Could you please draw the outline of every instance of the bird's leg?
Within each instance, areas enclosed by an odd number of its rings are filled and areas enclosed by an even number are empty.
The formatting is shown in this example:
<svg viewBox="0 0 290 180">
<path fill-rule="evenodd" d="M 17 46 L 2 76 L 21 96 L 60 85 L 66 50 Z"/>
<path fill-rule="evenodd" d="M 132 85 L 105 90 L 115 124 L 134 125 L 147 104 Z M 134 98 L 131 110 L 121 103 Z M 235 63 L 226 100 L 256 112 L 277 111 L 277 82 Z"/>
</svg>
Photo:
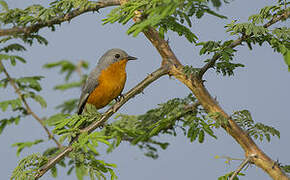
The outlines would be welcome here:
<svg viewBox="0 0 290 180">
<path fill-rule="evenodd" d="M 116 102 L 117 102 L 121 101 L 124 97 L 123 93 L 122 95 L 121 93 L 119 96 L 115 98 Z"/>
<path fill-rule="evenodd" d="M 124 97 L 123 93 L 122 95 L 121 93 L 119 96 L 115 98 L 116 103 L 117 102 L 120 102 Z M 115 107 L 115 105 L 113 105 L 113 112 L 116 112 L 117 111 Z"/>
</svg>

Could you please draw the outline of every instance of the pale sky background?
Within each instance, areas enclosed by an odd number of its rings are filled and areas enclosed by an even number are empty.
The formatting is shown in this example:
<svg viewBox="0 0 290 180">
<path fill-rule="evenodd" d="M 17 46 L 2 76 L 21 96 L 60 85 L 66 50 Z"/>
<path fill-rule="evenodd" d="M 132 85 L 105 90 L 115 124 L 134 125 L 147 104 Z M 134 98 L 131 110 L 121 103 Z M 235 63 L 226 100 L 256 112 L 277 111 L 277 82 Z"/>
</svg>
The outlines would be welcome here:
<svg viewBox="0 0 290 180">
<path fill-rule="evenodd" d="M 40 94 L 47 99 L 48 105 L 47 109 L 42 109 L 37 105 L 32 105 L 33 110 L 41 117 L 55 113 L 54 106 L 59 104 L 66 99 L 79 97 L 80 90 L 74 89 L 68 92 L 52 91 L 53 86 L 62 82 L 56 70 L 50 71 L 42 68 L 43 64 L 64 59 L 68 59 L 76 62 L 82 59 L 88 60 L 91 64 L 90 71 L 104 52 L 110 48 L 117 47 L 126 50 L 130 55 L 138 57 L 138 61 L 130 62 L 127 67 L 128 78 L 124 93 L 133 87 L 149 73 L 159 67 L 161 61 L 158 53 L 145 37 L 141 34 L 136 38 L 126 35 L 127 26 L 116 24 L 102 26 L 101 20 L 110 10 L 104 9 L 97 13 L 87 13 L 57 27 L 55 33 L 45 29 L 41 30 L 40 34 L 45 36 L 49 42 L 49 46 L 41 46 L 36 43 L 31 47 L 27 46 L 28 51 L 20 54 L 27 60 L 28 64 L 19 64 L 15 67 L 6 66 L 12 77 L 16 77 L 28 75 L 42 75 L 46 77 L 42 82 L 44 90 Z M 266 44 L 264 47 L 254 46 L 253 51 L 249 51 L 246 46 L 238 46 L 235 61 L 245 64 L 246 68 L 239 68 L 232 77 L 223 77 L 212 70 L 205 75 L 206 85 L 210 92 L 219 102 L 226 112 L 231 113 L 235 110 L 249 109 L 255 121 L 276 127 L 281 133 L 281 139 L 273 138 L 270 143 L 256 141 L 263 150 L 274 160 L 278 159 L 283 164 L 290 164 L 289 147 L 290 132 L 289 106 L 290 99 L 289 95 L 290 85 L 289 81 L 290 75 L 281 55 L 272 51 Z M 234 162 L 229 165 L 225 163 L 225 159 L 213 159 L 217 155 L 238 158 L 244 158 L 242 148 L 222 129 L 218 129 L 214 132 L 219 138 L 216 140 L 207 135 L 206 140 L 202 145 L 197 142 L 192 143 L 179 131 L 178 137 L 168 136 L 161 136 L 160 140 L 169 141 L 170 145 L 166 151 L 159 150 L 160 157 L 156 160 L 145 157 L 139 149 L 125 142 L 111 154 L 103 154 L 100 158 L 109 163 L 117 164 L 116 172 L 120 180 L 149 180 L 204 179 L 215 179 L 236 168 L 241 162 Z M 12 148 L 11 143 L 29 141 L 42 138 L 46 139 L 46 133 L 32 117 L 21 120 L 19 126 L 11 125 L 6 128 L 0 137 L 1 146 L 0 151 L 0 179 L 8 179 L 20 159 L 34 152 L 42 152 L 49 143 L 43 143 L 30 149 L 25 149 L 20 157 L 16 157 L 16 148 Z M 248 0 L 240 1 L 236 0 L 220 8 L 220 12 L 230 18 L 225 21 L 209 15 L 201 20 L 194 20 L 192 30 L 197 34 L 201 41 L 214 40 L 223 40 L 231 38 L 225 31 L 224 26 L 235 18 L 245 23 L 249 15 L 257 13 L 259 9 L 274 2 L 273 0 Z M 120 113 L 137 114 L 143 113 L 161 103 L 175 97 L 184 97 L 190 92 L 182 83 L 164 76 L 144 90 L 144 94 L 138 95 L 120 109 Z M 182 63 L 195 66 L 200 64 L 206 57 L 198 57 L 198 48 L 171 32 L 169 35 L 170 45 Z M 246 176 L 240 179 L 271 179 L 261 169 L 252 166 L 246 170 Z M 24 0 L 8 0 L 9 6 L 23 8 L 34 3 L 46 4 L 50 1 Z M 60 168 L 59 174 L 57 178 L 65 180 L 76 179 L 76 175 L 66 176 L 67 169 Z M 7 89 L 4 93 L 2 88 L 0 100 L 15 98 L 12 89 Z M 48 172 L 42 179 L 48 180 L 53 179 Z M 0 117 L 5 117 L 10 115 L 1 112 Z"/>
</svg>

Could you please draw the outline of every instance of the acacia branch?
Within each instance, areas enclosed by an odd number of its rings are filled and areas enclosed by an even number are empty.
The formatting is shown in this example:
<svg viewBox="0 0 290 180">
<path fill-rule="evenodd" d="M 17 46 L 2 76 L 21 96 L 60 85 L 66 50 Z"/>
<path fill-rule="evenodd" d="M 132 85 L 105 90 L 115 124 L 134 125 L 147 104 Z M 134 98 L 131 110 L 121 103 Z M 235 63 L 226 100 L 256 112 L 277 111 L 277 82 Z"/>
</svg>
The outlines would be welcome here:
<svg viewBox="0 0 290 180">
<path fill-rule="evenodd" d="M 93 123 L 88 126 L 85 128 L 80 130 L 80 134 L 73 140 L 76 141 L 81 133 L 90 133 L 93 131 L 105 122 L 121 107 L 129 100 L 138 94 L 139 94 L 150 84 L 168 73 L 168 68 L 165 66 L 163 66 L 147 76 L 147 77 L 136 86 L 126 93 L 122 99 L 118 102 L 117 102 L 109 109 L 98 119 L 96 118 Z M 57 155 L 49 160 L 37 173 L 35 176 L 36 180 L 42 176 L 51 168 L 73 150 L 73 149 L 72 145 L 69 145 L 69 146 L 62 150 L 62 152 Z"/>
<path fill-rule="evenodd" d="M 206 71 L 214 66 L 216 62 L 221 56 L 222 55 L 216 54 L 210 60 L 210 61 L 205 64 L 200 70 L 198 76 L 201 80 Z M 264 28 L 267 28 L 279 21 L 283 19 L 287 19 L 289 17 L 290 13 L 289 11 L 286 11 L 281 15 L 273 17 L 270 21 L 263 25 Z M 234 41 L 229 45 L 225 48 L 234 48 L 239 45 L 241 45 L 241 43 L 250 37 L 252 37 L 251 36 L 243 34 L 242 36 Z"/>
<path fill-rule="evenodd" d="M 170 68 L 169 74 L 174 76 L 178 80 L 187 86 L 192 92 L 204 108 L 209 114 L 219 114 L 215 118 L 216 121 L 220 121 L 222 119 L 227 120 L 227 124 L 223 124 L 222 126 L 226 131 L 230 135 L 235 139 L 238 144 L 242 147 L 245 152 L 246 157 L 253 155 L 256 157 L 251 160 L 255 165 L 263 169 L 269 175 L 274 179 L 289 180 L 287 176 L 281 169 L 279 166 L 273 166 L 274 161 L 269 157 L 257 146 L 253 140 L 244 130 L 239 127 L 235 121 L 231 119 L 229 115 L 221 108 L 214 98 L 210 95 L 208 91 L 203 84 L 203 81 L 197 76 L 193 74 L 190 78 L 185 74 L 183 70 L 183 66 L 177 58 L 166 41 L 160 37 L 158 32 L 154 28 L 149 27 L 144 33 L 145 35 L 154 46 L 163 58 L 162 64 L 167 64 Z"/>
<path fill-rule="evenodd" d="M 41 28 L 48 27 L 68 21 L 78 16 L 87 12 L 91 12 L 98 11 L 99 9 L 111 6 L 120 5 L 120 4 L 119 0 L 100 0 L 94 4 L 85 8 L 72 10 L 72 11 L 60 16 L 56 17 L 51 20 L 40 22 L 37 23 L 29 26 L 21 27 L 15 27 L 7 29 L 0 29 L 0 36 L 4 36 L 22 34 L 29 34 L 34 33 L 41 29 Z"/>
<path fill-rule="evenodd" d="M 0 62 L 0 69 L 3 71 L 12 87 L 14 88 L 15 92 L 16 92 L 23 103 L 28 114 L 29 114 L 34 117 L 33 118 L 37 120 L 43 128 L 47 134 L 49 138 L 50 139 L 51 139 L 55 142 L 59 149 L 63 147 L 62 146 L 49 130 L 45 125 L 43 121 L 39 116 L 34 113 L 28 104 L 26 100 L 20 90 L 17 86 L 17 85 L 14 80 L 9 74 L 3 64 L 1 60 Z"/>
</svg>

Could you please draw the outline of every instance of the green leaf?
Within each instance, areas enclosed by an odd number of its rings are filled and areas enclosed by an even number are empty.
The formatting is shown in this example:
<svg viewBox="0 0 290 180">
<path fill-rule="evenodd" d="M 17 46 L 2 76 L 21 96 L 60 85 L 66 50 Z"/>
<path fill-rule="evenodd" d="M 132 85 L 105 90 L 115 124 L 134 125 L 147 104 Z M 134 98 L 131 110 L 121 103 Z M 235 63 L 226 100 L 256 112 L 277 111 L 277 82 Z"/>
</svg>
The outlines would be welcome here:
<svg viewBox="0 0 290 180">
<path fill-rule="evenodd" d="M 91 151 L 95 153 L 95 155 L 99 155 L 98 151 L 96 150 L 95 146 L 91 145 L 93 144 L 88 143 L 87 146 Z"/>
<path fill-rule="evenodd" d="M 284 60 L 285 62 L 288 67 L 288 71 L 290 72 L 290 51 L 288 48 L 286 52 L 283 56 L 284 58 Z"/>
<path fill-rule="evenodd" d="M 191 137 L 190 136 L 190 140 L 191 142 L 195 141 L 199 133 L 200 129 L 195 129 Z"/>
<path fill-rule="evenodd" d="M 78 87 L 77 88 L 81 87 L 83 83 L 81 82 L 83 81 L 80 81 L 76 82 L 72 82 L 68 83 L 55 86 L 54 89 L 63 91 L 69 89 L 74 88 Z"/>
<path fill-rule="evenodd" d="M 0 102 L 0 108 L 1 108 L 3 112 L 5 112 L 9 106 L 13 109 L 11 110 L 17 110 L 15 109 L 20 108 L 22 107 L 22 103 L 21 99 L 18 98 L 13 100 L 8 100 Z"/>
<path fill-rule="evenodd" d="M 60 74 L 65 73 L 66 73 L 66 75 L 65 80 L 68 81 L 71 76 L 72 72 L 74 72 L 77 68 L 78 67 L 71 62 L 67 60 L 62 60 L 60 61 L 55 62 L 51 63 L 48 63 L 43 66 L 45 68 L 49 69 L 57 67 L 58 67 L 62 68 L 60 70 Z"/>
<path fill-rule="evenodd" d="M 87 170 L 84 165 L 80 165 L 80 164 L 76 166 L 75 169 L 76 175 L 78 180 L 82 180 L 84 179 L 82 178 L 88 174 Z"/>
<path fill-rule="evenodd" d="M 47 158 L 38 154 L 33 154 L 26 157 L 21 160 L 20 161 L 17 167 L 13 170 L 12 175 L 10 179 L 13 180 L 33 180 L 35 179 L 34 175 L 35 177 L 36 172 L 38 172 L 39 168 L 43 166 L 48 160 Z"/>
<path fill-rule="evenodd" d="M 12 66 L 15 66 L 16 65 L 16 61 L 14 56 L 10 56 L 10 62 Z"/>
<path fill-rule="evenodd" d="M 8 119 L 5 118 L 5 119 L 0 120 L 0 134 L 1 134 L 7 125 L 13 124 L 13 123 L 17 125 L 18 124 L 20 120 L 20 116 L 15 116 L 17 117 L 11 117 Z"/>
<path fill-rule="evenodd" d="M 26 60 L 23 58 L 19 56 L 10 56 L 10 60 L 12 65 L 15 66 L 16 64 L 16 60 L 17 60 L 23 63 L 26 63 Z"/>
<path fill-rule="evenodd" d="M 227 19 L 227 17 L 217 13 L 209 9 L 205 11 L 207 12 L 207 13 L 220 18 L 223 19 Z"/>
<path fill-rule="evenodd" d="M 57 170 L 56 166 L 53 166 L 50 170 L 52 177 L 56 178 L 57 176 Z"/>
<path fill-rule="evenodd" d="M 42 76 L 29 76 L 25 77 L 22 77 L 15 80 L 21 90 L 26 90 L 26 88 L 28 88 L 32 89 L 36 91 L 38 91 L 42 90 L 41 86 L 39 82 L 39 81 L 45 77 Z"/>
<path fill-rule="evenodd" d="M 18 51 L 26 51 L 26 48 L 23 46 L 19 44 L 15 43 L 13 44 L 11 44 L 7 46 L 0 49 L 0 52 L 3 51 L 7 53 L 7 52 Z"/>
<path fill-rule="evenodd" d="M 8 5 L 4 0 L 0 0 L 0 4 L 2 7 L 4 11 L 9 11 Z"/>
<path fill-rule="evenodd" d="M 10 59 L 10 55 L 4 54 L 0 54 L 0 60 L 6 60 Z"/>
<path fill-rule="evenodd" d="M 198 139 L 199 143 L 203 143 L 204 141 L 204 136 L 205 134 L 203 130 L 200 130 L 199 133 L 199 135 Z"/>
<path fill-rule="evenodd" d="M 69 99 L 71 100 L 64 101 L 63 104 L 58 105 L 56 108 L 57 109 L 61 109 L 59 110 L 63 113 L 70 113 L 74 111 L 75 110 L 76 110 L 79 100 L 80 99 Z"/>
<path fill-rule="evenodd" d="M 24 148 L 30 147 L 32 146 L 40 143 L 44 141 L 41 139 L 37 139 L 39 140 L 36 140 L 32 142 L 31 141 L 25 142 L 21 142 L 12 144 L 12 147 L 17 147 L 17 153 L 16 151 L 17 156 L 19 156 L 21 152 Z"/>
<path fill-rule="evenodd" d="M 58 114 L 53 115 L 49 117 L 49 118 L 44 121 L 46 125 L 51 126 L 58 124 L 68 117 L 69 117 L 69 114 L 58 113 Z"/>
<path fill-rule="evenodd" d="M 244 110 L 240 111 L 236 111 L 232 116 L 232 118 L 236 121 L 238 125 L 244 129 L 248 134 L 256 139 L 260 138 L 259 139 L 261 142 L 264 138 L 265 137 L 267 141 L 270 141 L 271 138 L 270 135 L 279 137 L 280 139 L 280 132 L 274 128 L 270 126 L 265 125 L 261 123 L 254 123 L 254 122 L 250 113 L 248 110 Z"/>
<path fill-rule="evenodd" d="M 205 126 L 203 126 L 203 130 L 208 134 L 214 138 L 217 139 L 217 138 L 214 134 L 213 130 L 207 125 Z"/>
<path fill-rule="evenodd" d="M 290 173 L 290 165 L 283 165 L 281 166 L 280 166 L 286 173 Z"/>
<path fill-rule="evenodd" d="M 46 108 L 47 106 L 47 104 L 45 100 L 42 96 L 38 95 L 34 95 L 36 96 L 33 96 L 33 99 L 40 104 L 42 108 Z"/>
</svg>

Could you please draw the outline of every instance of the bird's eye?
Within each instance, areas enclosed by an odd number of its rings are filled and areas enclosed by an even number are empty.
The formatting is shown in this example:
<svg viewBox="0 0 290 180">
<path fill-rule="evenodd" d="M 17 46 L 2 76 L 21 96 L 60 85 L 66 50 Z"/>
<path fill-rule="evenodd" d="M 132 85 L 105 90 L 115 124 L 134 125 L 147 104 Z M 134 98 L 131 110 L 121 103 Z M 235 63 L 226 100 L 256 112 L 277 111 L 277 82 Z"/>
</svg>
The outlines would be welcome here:
<svg viewBox="0 0 290 180">
<path fill-rule="evenodd" d="M 116 58 L 118 59 L 120 56 L 120 54 L 116 54 L 115 57 Z"/>
</svg>

